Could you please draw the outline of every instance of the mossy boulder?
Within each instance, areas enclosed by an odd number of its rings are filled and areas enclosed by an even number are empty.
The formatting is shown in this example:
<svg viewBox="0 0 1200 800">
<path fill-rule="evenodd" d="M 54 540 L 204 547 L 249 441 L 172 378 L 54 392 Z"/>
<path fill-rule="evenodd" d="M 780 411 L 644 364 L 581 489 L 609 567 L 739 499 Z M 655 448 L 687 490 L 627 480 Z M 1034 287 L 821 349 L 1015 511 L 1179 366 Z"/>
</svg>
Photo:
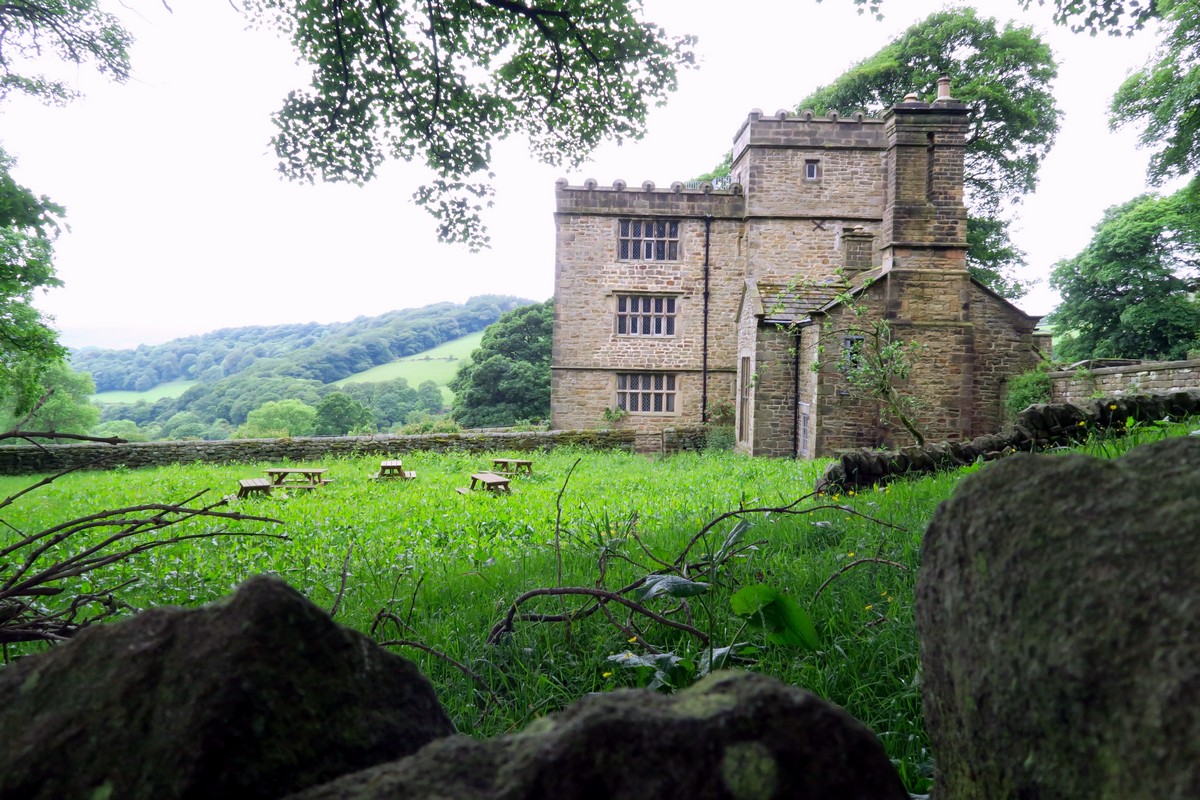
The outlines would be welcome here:
<svg viewBox="0 0 1200 800">
<path fill-rule="evenodd" d="M 454 731 L 429 682 L 410 661 L 380 649 L 364 636 L 335 624 L 326 613 L 279 580 L 259 576 L 245 583 L 227 601 L 194 610 L 170 608 L 147 611 L 126 622 L 89 628 L 70 642 L 0 670 L 0 797 L 26 800 L 76 798 L 152 799 L 177 798 L 276 798 L 351 771 L 403 757 Z"/>
<path fill-rule="evenodd" d="M 830 800 L 907 800 L 908 795 L 875 735 L 843 710 L 808 693 L 759 674 L 726 672 L 715 675 L 671 697 L 645 690 L 625 690 L 586 697 L 561 713 L 537 721 L 522 733 L 482 742 L 459 736 L 438 740 L 407 759 L 364 771 L 294 795 L 288 800 L 381 800 L 385 798 L 479 800 L 556 800 L 567 799 L 639 800 L 676 797 L 691 800 Z"/>
<path fill-rule="evenodd" d="M 1200 798 L 1200 441 L 1192 436 L 1135 448 L 1119 459 L 1106 461 L 1084 456 L 1016 455 L 968 476 L 938 510 L 926 534 L 916 595 L 916 620 L 920 639 L 925 715 L 937 768 L 935 797 L 939 800 L 993 800 L 1003 798 L 1115 800 Z"/>
</svg>

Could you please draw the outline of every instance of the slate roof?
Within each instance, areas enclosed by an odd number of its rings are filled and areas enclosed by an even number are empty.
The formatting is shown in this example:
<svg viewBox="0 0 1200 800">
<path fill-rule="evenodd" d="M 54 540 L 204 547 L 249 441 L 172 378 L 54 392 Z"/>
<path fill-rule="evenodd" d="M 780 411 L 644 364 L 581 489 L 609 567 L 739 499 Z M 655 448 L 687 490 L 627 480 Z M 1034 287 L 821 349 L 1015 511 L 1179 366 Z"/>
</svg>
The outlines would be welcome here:
<svg viewBox="0 0 1200 800">
<path fill-rule="evenodd" d="M 795 285 L 763 283 L 757 284 L 762 321 L 766 323 L 783 324 L 796 324 L 810 321 L 812 314 L 827 311 L 837 303 L 836 296 L 847 291 L 854 295 L 861 290 L 867 282 L 877 279 L 885 271 L 877 268 L 856 275 L 849 285 L 843 282 L 830 282 L 815 284 L 801 282 Z"/>
</svg>

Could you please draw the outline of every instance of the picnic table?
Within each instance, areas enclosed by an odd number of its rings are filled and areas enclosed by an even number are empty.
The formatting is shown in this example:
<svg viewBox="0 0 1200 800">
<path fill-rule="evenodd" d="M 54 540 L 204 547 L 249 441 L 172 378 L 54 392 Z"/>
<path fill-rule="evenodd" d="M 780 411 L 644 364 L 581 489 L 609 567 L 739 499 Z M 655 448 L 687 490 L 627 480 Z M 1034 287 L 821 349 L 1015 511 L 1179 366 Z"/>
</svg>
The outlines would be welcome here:
<svg viewBox="0 0 1200 800">
<path fill-rule="evenodd" d="M 379 472 L 375 476 L 376 479 L 398 479 L 405 480 L 414 479 L 416 475 L 415 471 L 404 471 L 402 460 L 383 460 L 381 464 Z"/>
<path fill-rule="evenodd" d="M 323 468 L 303 467 L 296 468 L 270 468 L 264 470 L 271 482 L 271 488 L 283 488 L 314 489 L 331 482 L 331 480 L 322 478 L 327 469 Z"/>
<path fill-rule="evenodd" d="M 252 494 L 256 494 L 260 493 L 270 495 L 271 484 L 269 480 L 265 478 L 250 478 L 238 480 L 239 487 L 236 496 L 240 500 L 248 497 Z"/>
<path fill-rule="evenodd" d="M 500 474 L 514 475 L 523 474 L 530 476 L 532 475 L 532 460 L 511 458 L 493 458 L 493 465 Z"/>
<path fill-rule="evenodd" d="M 495 493 L 510 493 L 510 478 L 506 476 L 490 472 L 475 473 L 471 475 L 471 484 L 469 488 L 462 488 L 458 489 L 459 493 L 465 494 L 480 487 Z"/>
</svg>

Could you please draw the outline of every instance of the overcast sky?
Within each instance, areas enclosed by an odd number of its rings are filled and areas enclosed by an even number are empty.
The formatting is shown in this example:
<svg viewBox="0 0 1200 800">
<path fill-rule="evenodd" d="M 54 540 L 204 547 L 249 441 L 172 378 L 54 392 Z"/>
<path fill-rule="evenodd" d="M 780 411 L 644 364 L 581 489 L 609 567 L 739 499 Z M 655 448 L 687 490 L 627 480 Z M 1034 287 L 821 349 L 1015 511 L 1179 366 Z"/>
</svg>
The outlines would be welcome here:
<svg viewBox="0 0 1200 800">
<path fill-rule="evenodd" d="M 684 73 L 670 103 L 651 114 L 643 141 L 602 147 L 592 162 L 574 173 L 534 162 L 520 141 L 506 141 L 496 151 L 496 206 L 487 215 L 494 246 L 480 254 L 436 242 L 433 220 L 408 202 L 423 173 L 404 164 L 390 166 L 369 186 L 288 184 L 279 179 L 269 150 L 270 116 L 288 90 L 306 82 L 287 45 L 269 33 L 244 31 L 244 20 L 226 3 L 205 0 L 188 4 L 112 6 L 138 39 L 132 51 L 134 80 L 113 86 L 83 69 L 73 78 L 87 97 L 61 109 L 13 100 L 0 108 L 0 142 L 19 159 L 18 181 L 66 206 L 71 230 L 57 244 L 57 272 L 67 285 L 38 299 L 71 346 L 126 347 L 234 326 L 336 321 L 493 292 L 543 300 L 553 295 L 553 191 L 555 179 L 671 183 L 707 171 L 720 160 L 749 110 L 790 108 L 803 96 L 880 48 L 907 26 L 947 3 L 921 0 L 887 0 L 883 23 L 855 13 L 851 0 L 742 0 L 735 4 L 705 0 L 645 0 L 645 15 L 673 33 L 697 34 L 701 68 Z M 1144 62 L 1154 40 L 1148 31 L 1130 39 L 1076 35 L 1051 25 L 1047 9 L 1018 10 L 1016 0 L 986 4 L 988 12 L 1033 26 L 1052 45 L 1061 67 L 1054 91 L 1065 114 L 1056 147 L 1042 169 L 1039 191 L 1022 204 L 1014 241 L 1029 254 L 1029 277 L 1042 278 L 1044 285 L 1018 304 L 1030 313 L 1044 314 L 1057 302 L 1043 281 L 1054 263 L 1081 250 L 1104 209 L 1144 191 L 1145 153 L 1135 148 L 1136 131 L 1108 132 L 1105 112 L 1110 96 L 1128 71 Z"/>
</svg>

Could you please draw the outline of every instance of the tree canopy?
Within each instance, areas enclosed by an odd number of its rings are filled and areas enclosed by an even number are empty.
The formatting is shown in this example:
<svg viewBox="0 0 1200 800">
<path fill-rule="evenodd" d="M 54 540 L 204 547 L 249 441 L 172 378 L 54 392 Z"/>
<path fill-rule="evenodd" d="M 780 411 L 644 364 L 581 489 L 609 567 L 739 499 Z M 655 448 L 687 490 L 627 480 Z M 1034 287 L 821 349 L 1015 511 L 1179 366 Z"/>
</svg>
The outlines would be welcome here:
<svg viewBox="0 0 1200 800">
<path fill-rule="evenodd" d="M 313 434 L 316 425 L 317 409 L 299 400 L 293 399 L 286 399 L 277 401 L 269 401 L 248 413 L 246 421 L 235 433 L 240 438 L 257 438 L 299 436 L 309 436 Z"/>
<path fill-rule="evenodd" d="M 553 299 L 543 303 L 527 306 L 508 312 L 485 330 L 479 349 L 472 353 L 470 361 L 462 366 L 449 387 L 455 392 L 453 411 L 455 419 L 465 427 L 487 427 L 512 425 L 522 420 L 542 419 L 549 416 L 553 314 Z"/>
<path fill-rule="evenodd" d="M 100 410 L 90 402 L 95 387 L 88 375 L 75 372 L 63 361 L 57 360 L 47 365 L 41 378 L 42 387 L 47 394 L 28 421 L 20 426 L 23 430 L 78 434 L 87 434 L 100 419 Z M 0 409 L 0 430 L 12 430 L 27 412 L 10 403 L 6 408 Z"/>
<path fill-rule="evenodd" d="M 1035 189 L 1038 169 L 1055 141 L 1061 115 L 1049 86 L 1058 73 L 1051 51 L 1028 27 L 998 26 L 994 18 L 981 18 L 971 7 L 938 12 L 911 26 L 897 39 L 853 67 L 829 85 L 820 88 L 799 102 L 797 111 L 810 109 L 822 116 L 834 110 L 844 114 L 860 109 L 877 116 L 911 92 L 930 89 L 941 75 L 949 75 L 954 96 L 975 109 L 964 155 L 964 186 L 970 213 L 968 228 L 968 263 L 975 277 L 1005 297 L 1020 297 L 1026 290 L 1014 273 L 1024 262 L 1024 254 L 1011 244 L 1002 208 Z"/>
<path fill-rule="evenodd" d="M 1159 0 L 1156 6 L 1164 16 L 1163 37 L 1149 63 L 1126 79 L 1112 99 L 1110 122 L 1115 127 L 1133 124 L 1142 125 L 1141 144 L 1152 151 L 1148 167 L 1148 176 L 1155 184 L 1171 178 L 1194 176 L 1200 168 L 1200 107 L 1196 104 L 1200 94 L 1200 3 L 1174 0 Z"/>
<path fill-rule="evenodd" d="M 133 39 L 114 15 L 101 10 L 101 0 L 9 0 L 0 7 L 0 100 L 15 92 L 29 95 L 47 102 L 62 103 L 75 97 L 77 93 L 67 81 L 48 77 L 40 73 L 27 73 L 21 68 L 45 65 L 47 59 L 80 66 L 90 65 L 103 75 L 119 82 L 127 80 L 131 72 L 128 51 Z"/>
<path fill-rule="evenodd" d="M 0 147 L 0 402 L 8 403 L 19 416 L 32 407 L 42 389 L 42 376 L 50 366 L 61 361 L 67 352 L 58 343 L 57 333 L 50 326 L 51 320 L 31 305 L 36 291 L 61 285 L 53 269 L 53 243 L 58 234 L 63 209 L 44 196 L 37 195 L 14 180 L 10 170 L 16 162 Z"/>
<path fill-rule="evenodd" d="M 1038 6 L 1052 5 L 1055 23 L 1069 27 L 1072 31 L 1089 33 L 1093 35 L 1102 31 L 1115 35 L 1131 33 L 1144 27 L 1146 23 L 1158 17 L 1163 0 L 1036 0 Z M 881 20 L 884 0 L 854 0 L 860 14 L 868 11 Z M 1015 0 L 1015 5 L 1027 10 L 1035 0 Z"/>
<path fill-rule="evenodd" d="M 361 403 L 344 393 L 335 391 L 327 394 L 315 411 L 315 434 L 319 436 L 337 436 L 361 432 L 373 432 L 373 419 L 370 410 Z"/>
<path fill-rule="evenodd" d="M 65 353 L 48 318 L 31 305 L 35 291 L 60 286 L 53 267 L 53 245 L 62 224 L 64 208 L 16 182 L 11 173 L 16 160 L 0 147 L 0 400 L 19 416 L 32 407 L 39 394 L 69 372 L 61 363 Z M 120 82 L 129 76 L 128 46 L 132 41 L 114 16 L 99 9 L 100 0 L 58 0 L 49 3 L 26 0 L 13 0 L 0 5 L 0 102 L 13 94 L 23 94 L 48 103 L 62 104 L 77 94 L 68 81 L 49 77 L 36 70 L 49 64 L 91 65 L 101 73 Z M 50 403 L 56 408 L 66 401 L 61 396 Z"/>
<path fill-rule="evenodd" d="M 318 0 L 247 0 L 245 7 L 254 20 L 288 34 L 301 60 L 313 67 L 311 86 L 290 92 L 274 118 L 277 128 L 273 141 L 282 173 L 290 179 L 363 182 L 375 177 L 381 164 L 390 159 L 422 162 L 436 177 L 413 195 L 437 219 L 440 238 L 478 248 L 488 241 L 479 214 L 494 192 L 489 183 L 493 144 L 513 134 L 528 137 L 533 154 L 548 163 L 579 165 L 602 140 L 640 138 L 648 111 L 676 88 L 677 70 L 693 63 L 692 37 L 674 37 L 639 18 L 640 4 L 634 0 L 458 0 L 439 3 L 387 0 L 358 5 Z"/>
<path fill-rule="evenodd" d="M 1056 354 L 1068 361 L 1090 358 L 1178 359 L 1200 345 L 1200 301 L 1193 294 L 1200 285 L 1200 211 L 1195 194 L 1184 190 L 1166 198 L 1147 193 L 1106 211 L 1087 247 L 1078 255 L 1055 265 L 1050 285 L 1061 293 L 1062 301 L 1049 318 L 1056 331 Z"/>
</svg>

